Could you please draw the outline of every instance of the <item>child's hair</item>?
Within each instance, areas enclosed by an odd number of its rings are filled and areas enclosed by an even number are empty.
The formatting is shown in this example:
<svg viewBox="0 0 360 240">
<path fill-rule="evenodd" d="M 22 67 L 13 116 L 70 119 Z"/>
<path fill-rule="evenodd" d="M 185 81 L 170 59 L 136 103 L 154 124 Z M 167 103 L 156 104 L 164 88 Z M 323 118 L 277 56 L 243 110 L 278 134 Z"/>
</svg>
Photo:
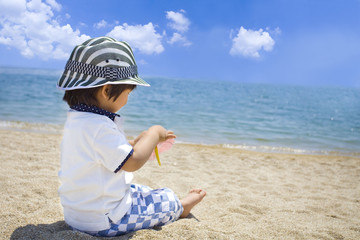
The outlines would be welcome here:
<svg viewBox="0 0 360 240">
<path fill-rule="evenodd" d="M 97 106 L 98 104 L 96 97 L 97 92 L 104 86 L 100 86 L 98 87 L 82 89 L 66 90 L 63 99 L 70 107 L 76 105 L 81 104 L 85 104 L 89 106 Z M 110 100 L 112 97 L 114 102 L 115 101 L 120 95 L 123 91 L 128 89 L 132 90 L 136 88 L 136 85 L 126 84 L 111 84 L 110 86 L 109 84 L 110 89 L 108 99 Z"/>
</svg>

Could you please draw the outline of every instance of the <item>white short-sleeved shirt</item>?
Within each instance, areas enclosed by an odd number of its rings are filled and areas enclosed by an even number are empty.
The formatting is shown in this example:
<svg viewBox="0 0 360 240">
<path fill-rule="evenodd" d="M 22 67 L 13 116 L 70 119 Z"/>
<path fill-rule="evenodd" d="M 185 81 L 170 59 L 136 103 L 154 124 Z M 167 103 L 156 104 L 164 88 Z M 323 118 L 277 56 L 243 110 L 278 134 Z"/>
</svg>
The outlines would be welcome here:
<svg viewBox="0 0 360 240">
<path fill-rule="evenodd" d="M 93 113 L 70 110 L 65 125 L 63 139 L 61 146 L 61 169 L 59 172 L 59 176 L 61 183 L 59 193 L 64 211 L 64 216 L 66 223 L 75 228 L 86 231 L 100 231 L 110 227 L 108 217 L 113 221 L 116 222 L 122 218 L 131 206 L 130 185 L 133 178 L 132 173 L 121 170 L 121 167 L 127 160 L 132 155 L 133 149 L 126 139 L 122 127 L 122 121 L 120 117 L 115 117 L 114 121 L 105 116 Z"/>
</svg>

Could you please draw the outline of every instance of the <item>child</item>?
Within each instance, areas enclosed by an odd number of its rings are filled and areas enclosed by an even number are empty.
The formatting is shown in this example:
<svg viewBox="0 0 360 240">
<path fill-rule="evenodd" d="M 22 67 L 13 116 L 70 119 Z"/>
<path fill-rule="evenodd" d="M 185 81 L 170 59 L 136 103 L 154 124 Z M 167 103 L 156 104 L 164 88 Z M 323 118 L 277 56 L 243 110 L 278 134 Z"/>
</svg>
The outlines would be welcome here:
<svg viewBox="0 0 360 240">
<path fill-rule="evenodd" d="M 160 142 L 175 138 L 174 133 L 165 129 L 161 126 L 153 126 L 139 135 L 135 140 L 128 142 L 122 129 L 122 120 L 117 113 L 127 102 L 129 93 L 138 85 L 143 86 L 150 86 L 138 76 L 137 69 L 132 50 L 128 44 L 108 37 L 100 37 L 87 40 L 82 44 L 75 47 L 65 67 L 65 71 L 57 83 L 58 87 L 65 90 L 64 100 L 69 104 L 70 108 L 65 126 L 61 149 L 61 169 L 58 174 L 61 181 L 59 193 L 64 211 L 65 222 L 74 229 L 88 233 L 95 236 L 115 236 L 138 230 L 160 226 L 176 221 L 180 217 L 186 217 L 192 208 L 204 198 L 206 192 L 199 189 L 192 189 L 184 199 L 179 200 L 172 190 L 165 188 L 153 190 L 148 187 L 131 183 L 133 176 L 132 172 L 141 168 L 149 158 L 156 145 Z"/>
</svg>

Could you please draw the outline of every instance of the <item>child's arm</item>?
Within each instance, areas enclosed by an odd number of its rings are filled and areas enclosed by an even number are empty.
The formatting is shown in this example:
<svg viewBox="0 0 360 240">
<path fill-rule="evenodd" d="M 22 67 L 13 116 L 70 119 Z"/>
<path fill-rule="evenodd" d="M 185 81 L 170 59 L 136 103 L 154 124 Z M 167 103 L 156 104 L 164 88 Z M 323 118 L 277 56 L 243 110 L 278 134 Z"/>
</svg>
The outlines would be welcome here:
<svg viewBox="0 0 360 240">
<path fill-rule="evenodd" d="M 139 169 L 144 165 L 151 155 L 156 145 L 160 142 L 164 141 L 168 139 L 177 138 L 172 131 L 168 131 L 161 126 L 156 125 L 151 127 L 146 131 L 141 134 L 136 140 L 133 147 L 134 151 L 132 155 L 126 162 L 121 169 L 126 171 L 131 172 L 135 171 Z"/>
<path fill-rule="evenodd" d="M 134 147 L 134 146 L 141 138 L 144 134 L 146 134 L 147 131 L 143 131 L 140 135 L 135 138 L 135 139 L 127 141 L 131 144 L 130 145 Z"/>
</svg>

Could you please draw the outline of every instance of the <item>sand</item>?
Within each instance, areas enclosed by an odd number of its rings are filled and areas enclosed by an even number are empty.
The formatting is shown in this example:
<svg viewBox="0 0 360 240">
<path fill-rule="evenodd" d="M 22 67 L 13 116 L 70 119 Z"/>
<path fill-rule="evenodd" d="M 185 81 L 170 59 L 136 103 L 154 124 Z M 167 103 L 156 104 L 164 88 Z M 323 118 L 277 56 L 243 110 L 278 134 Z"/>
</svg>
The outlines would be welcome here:
<svg viewBox="0 0 360 240">
<path fill-rule="evenodd" d="M 181 197 L 185 196 L 190 188 L 204 188 L 208 193 L 204 200 L 194 208 L 189 218 L 179 220 L 172 224 L 156 229 L 144 230 L 112 239 L 298 239 L 360 239 L 360 158 L 341 156 L 319 156 L 253 152 L 214 146 L 175 144 L 171 150 L 161 155 L 162 167 L 158 166 L 156 161 L 149 161 L 140 171 L 136 172 L 134 182 L 147 185 L 154 188 L 167 187 L 172 189 Z M 57 175 L 59 164 L 61 135 L 38 133 L 24 130 L 20 131 L 0 130 L 0 136 L 1 232 L 1 239 L 97 239 L 86 234 L 71 231 L 64 221 L 57 190 L 60 184 Z"/>
</svg>

